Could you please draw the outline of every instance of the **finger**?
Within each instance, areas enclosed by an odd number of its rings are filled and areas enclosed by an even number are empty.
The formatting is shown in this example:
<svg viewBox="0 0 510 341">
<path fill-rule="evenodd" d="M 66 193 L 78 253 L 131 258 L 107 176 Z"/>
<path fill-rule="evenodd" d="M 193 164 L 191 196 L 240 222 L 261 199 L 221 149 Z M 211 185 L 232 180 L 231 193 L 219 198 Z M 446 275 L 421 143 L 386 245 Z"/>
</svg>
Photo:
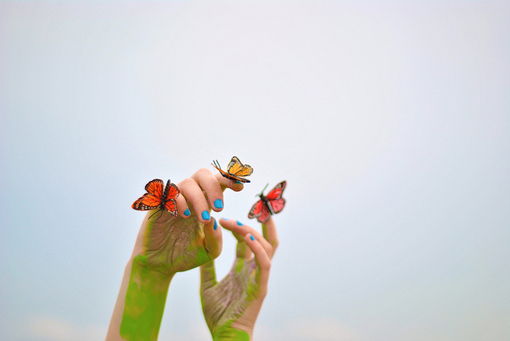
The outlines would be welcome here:
<svg viewBox="0 0 510 341">
<path fill-rule="evenodd" d="M 212 260 L 200 266 L 200 292 L 203 293 L 203 292 L 217 284 L 215 269 L 214 260 Z"/>
<path fill-rule="evenodd" d="M 260 286 L 263 291 L 267 290 L 267 286 L 268 282 L 271 265 L 271 261 L 270 257 L 266 252 L 260 241 L 256 239 L 252 234 L 248 234 L 244 237 L 248 246 L 252 251 L 255 257 L 255 260 L 258 266 L 257 270 L 260 275 L 256 277 L 258 277 Z"/>
<path fill-rule="evenodd" d="M 223 240 L 222 242 L 222 231 L 218 227 L 217 221 L 213 217 L 210 222 L 204 225 L 204 247 L 211 260 L 212 259 L 216 259 L 220 254 L 222 249 Z"/>
<path fill-rule="evenodd" d="M 177 204 L 179 212 L 182 212 L 182 217 L 189 217 L 190 213 L 190 210 L 186 201 L 187 200 L 194 209 L 200 222 L 206 224 L 211 221 L 210 216 L 208 203 L 203 193 L 201 188 L 195 180 L 191 178 L 187 178 L 179 182 L 178 186 L 180 190 L 182 195 L 177 198 Z"/>
<path fill-rule="evenodd" d="M 244 235 L 242 235 L 232 230 L 232 225 L 234 225 L 238 223 L 234 220 L 229 220 L 221 217 L 220 222 L 221 226 L 231 231 L 236 239 L 237 239 L 236 253 L 236 257 L 238 258 L 251 259 L 252 255 L 251 251 L 246 244 L 246 242 L 244 238 Z"/>
<path fill-rule="evenodd" d="M 244 239 L 247 234 L 251 234 L 255 236 L 255 237 L 264 248 L 267 254 L 272 258 L 273 254 L 274 254 L 274 250 L 271 244 L 265 239 L 263 235 L 253 228 L 238 221 L 231 220 L 224 223 L 229 227 L 225 227 L 235 233 L 242 235 Z"/>
<path fill-rule="evenodd" d="M 228 179 L 220 174 L 222 173 L 218 173 L 214 175 L 222 187 L 222 190 L 226 190 L 224 189 L 229 188 L 234 191 L 237 192 L 241 191 L 244 187 L 244 184 L 238 181 L 229 179 Z"/>
<path fill-rule="evenodd" d="M 217 212 L 223 210 L 223 190 L 219 182 L 212 172 L 206 168 L 202 168 L 193 174 L 190 178 L 194 179 L 206 194 L 206 197 L 209 203 L 210 208 Z"/>
<path fill-rule="evenodd" d="M 270 219 L 266 222 L 262 224 L 262 232 L 265 239 L 270 243 L 273 248 L 273 255 L 276 250 L 279 244 L 279 242 L 277 234 L 276 226 L 271 216 L 270 215 Z"/>
</svg>

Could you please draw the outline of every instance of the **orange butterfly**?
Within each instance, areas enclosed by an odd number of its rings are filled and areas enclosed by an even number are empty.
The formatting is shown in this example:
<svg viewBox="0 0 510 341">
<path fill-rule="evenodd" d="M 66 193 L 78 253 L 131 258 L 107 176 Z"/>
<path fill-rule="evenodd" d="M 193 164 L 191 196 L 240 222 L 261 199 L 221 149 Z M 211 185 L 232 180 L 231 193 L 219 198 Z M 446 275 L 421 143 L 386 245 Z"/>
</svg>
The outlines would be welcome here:
<svg viewBox="0 0 510 341">
<path fill-rule="evenodd" d="M 221 175 L 229 179 L 239 181 L 243 183 L 250 183 L 251 181 L 243 177 L 249 176 L 253 173 L 253 169 L 250 165 L 242 164 L 237 156 L 233 156 L 227 167 L 227 172 L 223 171 L 218 161 L 214 160 L 212 165 L 219 171 L 220 171 Z"/>
<path fill-rule="evenodd" d="M 165 209 L 176 218 L 178 213 L 175 199 L 179 196 L 180 192 L 177 186 L 168 180 L 163 192 L 164 181 L 160 179 L 154 179 L 146 184 L 145 189 L 147 193 L 146 193 L 132 204 L 133 209 L 142 211 L 156 209 L 161 210 Z"/>
</svg>

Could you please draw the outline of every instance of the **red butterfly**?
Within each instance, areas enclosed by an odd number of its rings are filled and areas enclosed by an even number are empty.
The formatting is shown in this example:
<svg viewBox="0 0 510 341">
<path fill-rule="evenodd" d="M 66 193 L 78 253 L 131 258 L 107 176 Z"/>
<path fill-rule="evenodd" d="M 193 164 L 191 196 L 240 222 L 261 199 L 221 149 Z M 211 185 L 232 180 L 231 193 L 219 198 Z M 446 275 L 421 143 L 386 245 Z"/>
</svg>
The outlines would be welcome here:
<svg viewBox="0 0 510 341">
<path fill-rule="evenodd" d="M 237 156 L 233 156 L 227 167 L 227 172 L 223 171 L 218 161 L 214 160 L 212 165 L 220 172 L 222 176 L 229 179 L 239 181 L 243 183 L 250 183 L 251 181 L 242 177 L 249 176 L 253 173 L 253 169 L 250 165 L 242 164 Z"/>
<path fill-rule="evenodd" d="M 275 186 L 265 197 L 263 193 L 265 189 L 259 194 L 260 200 L 252 206 L 248 214 L 248 218 L 257 218 L 258 222 L 263 223 L 267 222 L 272 214 L 278 213 L 282 211 L 285 205 L 286 201 L 282 196 L 284 191 L 286 187 L 286 181 L 282 181 Z"/>
<path fill-rule="evenodd" d="M 176 218 L 177 216 L 176 198 L 180 195 L 180 191 L 177 186 L 168 180 L 163 192 L 164 181 L 160 179 L 154 179 L 146 184 L 145 189 L 147 193 L 146 193 L 132 204 L 132 209 L 144 211 L 158 208 L 158 211 L 165 209 Z"/>
</svg>

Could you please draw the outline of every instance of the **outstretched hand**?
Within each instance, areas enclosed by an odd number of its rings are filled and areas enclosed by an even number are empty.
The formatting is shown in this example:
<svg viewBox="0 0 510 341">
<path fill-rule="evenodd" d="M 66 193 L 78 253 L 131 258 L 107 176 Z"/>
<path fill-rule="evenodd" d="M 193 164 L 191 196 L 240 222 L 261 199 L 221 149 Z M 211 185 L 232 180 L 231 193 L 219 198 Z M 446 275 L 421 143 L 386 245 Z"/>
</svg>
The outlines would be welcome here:
<svg viewBox="0 0 510 341">
<path fill-rule="evenodd" d="M 133 252 L 133 256 L 143 255 L 145 266 L 167 275 L 171 275 L 177 272 L 189 270 L 207 262 L 219 256 L 222 248 L 222 236 L 221 229 L 217 229 L 217 223 L 210 215 L 210 209 L 219 212 L 223 210 L 223 190 L 228 187 L 235 191 L 243 190 L 243 185 L 224 178 L 219 174 L 214 175 L 206 168 L 199 170 L 190 177 L 176 184 L 182 193 L 176 199 L 179 214 L 176 218 L 165 210 L 161 212 L 149 212 L 143 222 Z"/>
<path fill-rule="evenodd" d="M 242 191 L 243 185 L 224 178 L 219 174 L 213 175 L 208 169 L 200 169 L 190 177 L 178 183 L 181 194 L 175 199 L 179 214 L 176 218 L 167 211 L 158 212 L 150 211 L 143 222 L 137 238 L 131 259 L 127 263 L 106 339 L 110 341 L 125 340 L 157 340 L 170 282 L 175 273 L 197 267 L 214 259 L 222 252 L 222 235 L 215 220 L 210 217 L 210 210 L 221 212 L 224 205 L 223 192 L 227 187 L 235 191 Z"/>
<path fill-rule="evenodd" d="M 255 322 L 267 292 L 271 261 L 278 244 L 277 231 L 272 217 L 268 222 L 262 225 L 263 235 L 246 225 L 234 220 L 221 219 L 219 224 L 232 232 L 238 241 L 236 258 L 230 272 L 218 283 L 216 279 L 215 269 L 213 260 L 201 266 L 201 285 L 200 290 L 203 313 L 214 340 L 248 340 L 252 338 Z"/>
</svg>

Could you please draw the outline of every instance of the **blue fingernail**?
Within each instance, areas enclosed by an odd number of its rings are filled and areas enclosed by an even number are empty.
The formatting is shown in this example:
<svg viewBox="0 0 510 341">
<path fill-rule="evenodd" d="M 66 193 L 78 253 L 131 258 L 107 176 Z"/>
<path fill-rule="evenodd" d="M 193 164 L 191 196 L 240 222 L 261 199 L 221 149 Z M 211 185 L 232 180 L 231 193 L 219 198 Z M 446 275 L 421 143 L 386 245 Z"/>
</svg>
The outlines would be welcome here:
<svg viewBox="0 0 510 341">
<path fill-rule="evenodd" d="M 186 209 L 186 211 L 184 213 L 185 216 L 190 216 L 190 214 L 191 214 L 189 209 Z"/>
<path fill-rule="evenodd" d="M 210 215 L 208 211 L 206 210 L 202 212 L 202 217 L 204 220 L 208 220 L 210 219 Z"/>
<path fill-rule="evenodd" d="M 226 220 L 227 222 L 228 218 L 226 218 L 222 217 L 221 219 Z"/>
<path fill-rule="evenodd" d="M 237 220 L 237 225 L 240 226 L 244 225 L 242 224 L 244 223 L 242 223 L 238 221 Z"/>
<path fill-rule="evenodd" d="M 255 239 L 253 235 L 251 235 L 250 238 L 253 242 Z"/>
<path fill-rule="evenodd" d="M 215 208 L 223 208 L 223 201 L 221 199 L 217 199 L 214 203 Z"/>
<path fill-rule="evenodd" d="M 217 222 L 215 219 L 214 224 L 214 230 L 217 230 Z"/>
<path fill-rule="evenodd" d="M 236 179 L 235 184 L 242 184 L 242 182 L 238 180 L 237 181 Z"/>
</svg>

